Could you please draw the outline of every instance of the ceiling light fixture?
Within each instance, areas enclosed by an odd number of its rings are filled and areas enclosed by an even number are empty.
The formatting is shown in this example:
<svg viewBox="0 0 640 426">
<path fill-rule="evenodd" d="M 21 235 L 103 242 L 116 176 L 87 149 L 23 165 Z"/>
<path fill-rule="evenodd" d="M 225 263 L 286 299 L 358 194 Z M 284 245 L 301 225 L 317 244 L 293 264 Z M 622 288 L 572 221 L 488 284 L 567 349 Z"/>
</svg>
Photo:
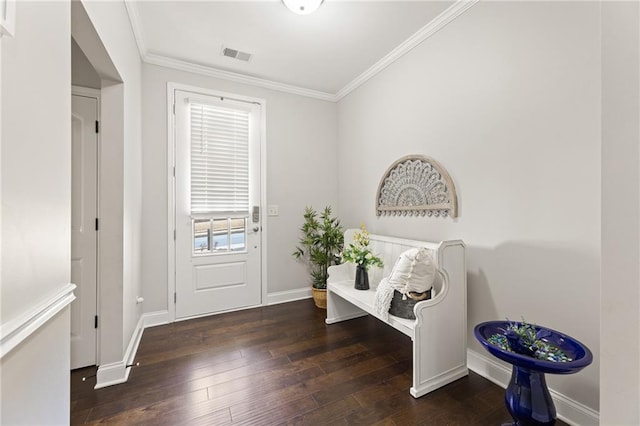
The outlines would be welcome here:
<svg viewBox="0 0 640 426">
<path fill-rule="evenodd" d="M 307 15 L 312 13 L 318 9 L 323 2 L 323 0 L 282 0 L 284 4 L 288 9 L 297 14 L 302 15 Z"/>
</svg>

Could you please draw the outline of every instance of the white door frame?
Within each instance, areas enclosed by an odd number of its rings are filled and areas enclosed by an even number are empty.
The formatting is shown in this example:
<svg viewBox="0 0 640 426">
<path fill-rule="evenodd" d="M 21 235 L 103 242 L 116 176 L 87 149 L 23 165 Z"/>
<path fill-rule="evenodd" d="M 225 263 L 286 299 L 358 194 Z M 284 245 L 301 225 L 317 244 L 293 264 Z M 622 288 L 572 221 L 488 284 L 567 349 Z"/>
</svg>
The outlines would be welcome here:
<svg viewBox="0 0 640 426">
<path fill-rule="evenodd" d="M 96 134 L 97 140 L 96 165 L 96 218 L 100 218 L 100 196 L 101 182 L 100 178 L 101 164 L 101 119 L 101 90 L 72 85 L 72 95 L 91 97 L 97 99 L 97 120 L 99 124 L 99 130 Z M 101 246 L 100 233 L 98 229 L 96 233 L 96 310 L 95 314 L 100 318 L 100 261 Z M 97 327 L 96 332 L 96 365 L 100 365 L 100 355 L 101 327 Z"/>
<path fill-rule="evenodd" d="M 266 99 L 249 97 L 216 90 L 209 89 L 172 82 L 167 82 L 167 89 L 167 197 L 168 201 L 167 210 L 167 243 L 168 248 L 167 255 L 167 274 L 168 278 L 167 295 L 168 322 L 176 322 L 174 295 L 176 291 L 176 259 L 175 228 L 176 219 L 175 210 L 175 157 L 176 147 L 174 107 L 176 90 L 198 93 L 213 96 L 258 103 L 262 106 L 261 110 L 260 127 L 260 155 L 261 217 L 262 229 L 260 269 L 261 275 L 261 294 L 262 306 L 267 305 L 267 247 L 268 233 L 266 209 L 267 204 L 266 185 L 267 146 L 266 129 Z"/>
</svg>

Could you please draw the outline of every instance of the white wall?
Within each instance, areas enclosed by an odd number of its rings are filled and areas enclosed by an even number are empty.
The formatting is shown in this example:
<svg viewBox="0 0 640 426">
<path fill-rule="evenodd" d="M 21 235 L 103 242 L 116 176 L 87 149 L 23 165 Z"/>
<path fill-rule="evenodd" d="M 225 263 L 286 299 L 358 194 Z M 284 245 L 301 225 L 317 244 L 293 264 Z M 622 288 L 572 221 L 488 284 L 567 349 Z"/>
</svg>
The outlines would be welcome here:
<svg viewBox="0 0 640 426">
<path fill-rule="evenodd" d="M 467 243 L 469 348 L 490 358 L 471 334 L 475 324 L 488 320 L 521 318 L 562 331 L 583 341 L 594 353 L 594 364 L 577 375 L 548 377 L 551 388 L 597 411 L 599 396 L 600 153 L 600 58 L 599 7 L 598 3 L 504 2 L 481 2 L 338 103 L 340 212 L 346 226 L 358 226 L 363 220 L 372 232 L 416 239 L 440 240 L 461 238 Z M 448 169 L 458 190 L 460 213 L 459 219 L 375 217 L 375 191 L 384 172 L 393 161 L 407 154 L 430 155 Z"/>
<path fill-rule="evenodd" d="M 15 11 L 20 17 L 15 23 L 25 30 L 14 38 L 3 38 L 2 102 L 3 106 L 2 168 L 3 266 L 2 322 L 16 317 L 27 308 L 35 305 L 70 282 L 70 115 L 70 38 L 68 25 L 68 7 L 54 4 L 38 7 L 30 3 Z M 43 54 L 49 50 L 53 56 L 59 55 L 60 60 L 43 67 Z M 48 13 L 52 15 L 51 23 L 47 17 Z"/>
<path fill-rule="evenodd" d="M 27 426 L 40 425 L 68 425 L 70 417 L 70 388 L 69 384 L 70 356 L 69 334 L 70 330 L 70 310 L 66 308 L 55 316 L 20 345 L 1 359 L 1 385 L 2 403 L 0 411 L 0 424 L 10 426 L 23 425 Z"/>
<path fill-rule="evenodd" d="M 2 51 L 3 37 L 4 36 L 0 35 L 0 204 L 2 199 L 2 108 L 2 68 Z M 2 237 L 2 209 L 0 205 L 0 292 L 2 289 L 2 243 L 1 245 Z M 2 307 L 0 302 L 0 323 L 2 323 Z M 0 387 L 0 401 L 2 396 Z"/>
<path fill-rule="evenodd" d="M 311 286 L 305 268 L 291 257 L 298 236 L 298 229 L 302 222 L 304 207 L 311 204 L 318 208 L 328 204 L 337 205 L 336 140 L 336 104 L 221 80 L 206 76 L 145 64 L 143 70 L 143 248 L 144 303 L 146 312 L 167 310 L 167 142 L 167 81 L 258 98 L 266 99 L 267 187 L 267 203 L 279 205 L 279 217 L 267 217 L 268 237 L 268 292 L 273 293 L 298 289 L 307 289 Z"/>
<path fill-rule="evenodd" d="M 101 80 L 97 73 L 89 61 L 73 38 L 71 42 L 72 60 L 72 84 L 76 86 L 92 88 L 97 89 L 101 89 Z"/>
<path fill-rule="evenodd" d="M 113 142 L 121 144 L 120 148 L 107 154 L 122 157 L 114 160 L 121 169 L 122 176 L 113 176 L 116 188 L 102 188 L 106 191 L 117 191 L 111 195 L 122 205 L 120 216 L 122 224 L 116 224 L 111 230 L 121 230 L 119 235 L 110 235 L 106 229 L 101 234 L 101 238 L 116 238 L 111 243 L 116 244 L 121 240 L 121 255 L 120 259 L 122 267 L 121 275 L 108 283 L 101 282 L 101 296 L 107 291 L 108 300 L 104 306 L 101 299 L 101 315 L 113 315 L 115 323 L 108 320 L 103 321 L 103 326 L 121 327 L 121 333 L 113 329 L 112 339 L 101 338 L 101 348 L 106 345 L 114 350 L 102 353 L 101 363 L 121 361 L 124 351 L 128 346 L 143 308 L 136 304 L 136 297 L 142 294 L 140 265 L 141 259 L 141 145 L 141 62 L 124 2 L 97 2 L 85 1 L 83 6 L 109 57 L 116 69 L 123 84 L 117 85 L 103 82 L 102 103 L 103 121 L 108 119 L 109 109 L 103 107 L 112 99 L 114 103 L 121 102 L 120 117 L 113 117 L 122 121 L 122 126 Z M 108 203 L 102 202 L 101 211 L 109 208 Z M 107 194 L 103 193 L 100 198 L 105 201 Z M 102 154 L 110 148 L 103 146 Z M 102 170 L 101 176 L 109 171 Z M 107 290 L 103 286 L 113 286 Z"/>
<path fill-rule="evenodd" d="M 605 2 L 602 6 L 602 252 L 601 317 L 601 425 L 640 425 L 640 273 L 639 269 L 640 247 L 640 125 L 640 9 L 637 2 Z"/>
<path fill-rule="evenodd" d="M 3 325 L 42 303 L 70 282 L 70 199 L 71 181 L 70 124 L 71 102 L 70 10 L 67 2 L 44 3 L 16 2 L 16 22 L 15 37 L 2 38 L 2 138 L 2 256 L 1 321 Z M 1 359 L 2 412 L 0 424 L 67 424 L 69 420 L 69 314 L 68 307 Z"/>
</svg>

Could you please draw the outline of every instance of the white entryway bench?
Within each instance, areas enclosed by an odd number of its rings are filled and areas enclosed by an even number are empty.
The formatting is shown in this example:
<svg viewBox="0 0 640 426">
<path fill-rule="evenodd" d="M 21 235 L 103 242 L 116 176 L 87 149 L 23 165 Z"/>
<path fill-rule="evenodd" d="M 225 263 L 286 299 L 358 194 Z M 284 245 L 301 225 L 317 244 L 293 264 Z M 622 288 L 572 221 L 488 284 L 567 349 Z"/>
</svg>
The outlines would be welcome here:
<svg viewBox="0 0 640 426">
<path fill-rule="evenodd" d="M 417 398 L 469 374 L 466 360 L 467 346 L 467 319 L 465 246 L 461 240 L 444 241 L 437 243 L 403 239 L 371 234 L 370 239 L 372 251 L 384 261 L 384 269 L 372 267 L 369 271 L 370 290 L 358 290 L 354 289 L 355 265 L 350 263 L 330 267 L 327 285 L 327 314 L 326 323 L 331 324 L 370 314 L 411 338 L 413 342 L 413 385 L 410 390 L 411 395 Z M 417 247 L 424 247 L 429 250 L 437 268 L 437 272 L 431 299 L 418 302 L 414 308 L 415 320 L 400 318 L 389 314 L 388 321 L 375 313 L 374 306 L 376 287 L 382 278 L 389 275 L 398 257 L 405 251 Z M 345 246 L 354 239 L 352 235 L 360 230 L 350 229 L 345 232 Z"/>
</svg>

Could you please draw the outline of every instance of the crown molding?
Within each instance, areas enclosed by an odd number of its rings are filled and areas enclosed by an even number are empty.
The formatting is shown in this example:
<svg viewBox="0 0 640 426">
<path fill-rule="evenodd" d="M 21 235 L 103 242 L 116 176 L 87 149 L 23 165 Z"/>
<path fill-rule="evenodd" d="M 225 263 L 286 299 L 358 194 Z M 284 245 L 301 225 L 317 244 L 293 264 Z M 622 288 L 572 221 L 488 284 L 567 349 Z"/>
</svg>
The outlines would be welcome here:
<svg viewBox="0 0 640 426">
<path fill-rule="evenodd" d="M 189 62 L 152 53 L 148 51 L 144 43 L 144 36 L 137 7 L 134 2 L 125 0 L 125 4 L 142 61 L 146 63 L 208 76 L 225 80 L 317 99 L 332 102 L 337 102 L 362 85 L 451 22 L 481 0 L 458 0 L 434 19 L 376 63 L 345 86 L 335 94 L 310 89 L 269 80 Z"/>
<path fill-rule="evenodd" d="M 132 28 L 134 36 L 141 58 L 142 60 L 148 52 L 144 43 L 144 34 L 140 23 L 140 19 L 136 2 L 130 1 L 125 0 L 124 2 L 129 18 Z"/>
<path fill-rule="evenodd" d="M 206 66 L 193 63 L 152 53 L 149 52 L 144 42 L 144 35 L 136 2 L 125 0 L 125 5 L 142 62 L 162 66 L 174 69 L 208 76 L 226 80 L 260 87 L 269 89 L 313 98 L 333 102 L 337 100 L 335 94 L 319 91 L 250 76 L 243 74 L 221 70 L 210 66 Z"/>
<path fill-rule="evenodd" d="M 336 101 L 340 100 L 372 78 L 394 62 L 409 52 L 451 22 L 478 2 L 480 0 L 458 0 L 452 5 L 431 21 L 376 63 L 337 92 L 336 97 Z"/>
<path fill-rule="evenodd" d="M 143 61 L 150 64 L 162 66 L 178 70 L 204 75 L 229 81 L 251 85 L 274 90 L 318 99 L 326 101 L 335 102 L 336 98 L 334 94 L 314 90 L 272 81 L 233 72 L 221 70 L 213 67 L 196 64 L 189 62 L 149 53 L 143 57 Z"/>
</svg>

